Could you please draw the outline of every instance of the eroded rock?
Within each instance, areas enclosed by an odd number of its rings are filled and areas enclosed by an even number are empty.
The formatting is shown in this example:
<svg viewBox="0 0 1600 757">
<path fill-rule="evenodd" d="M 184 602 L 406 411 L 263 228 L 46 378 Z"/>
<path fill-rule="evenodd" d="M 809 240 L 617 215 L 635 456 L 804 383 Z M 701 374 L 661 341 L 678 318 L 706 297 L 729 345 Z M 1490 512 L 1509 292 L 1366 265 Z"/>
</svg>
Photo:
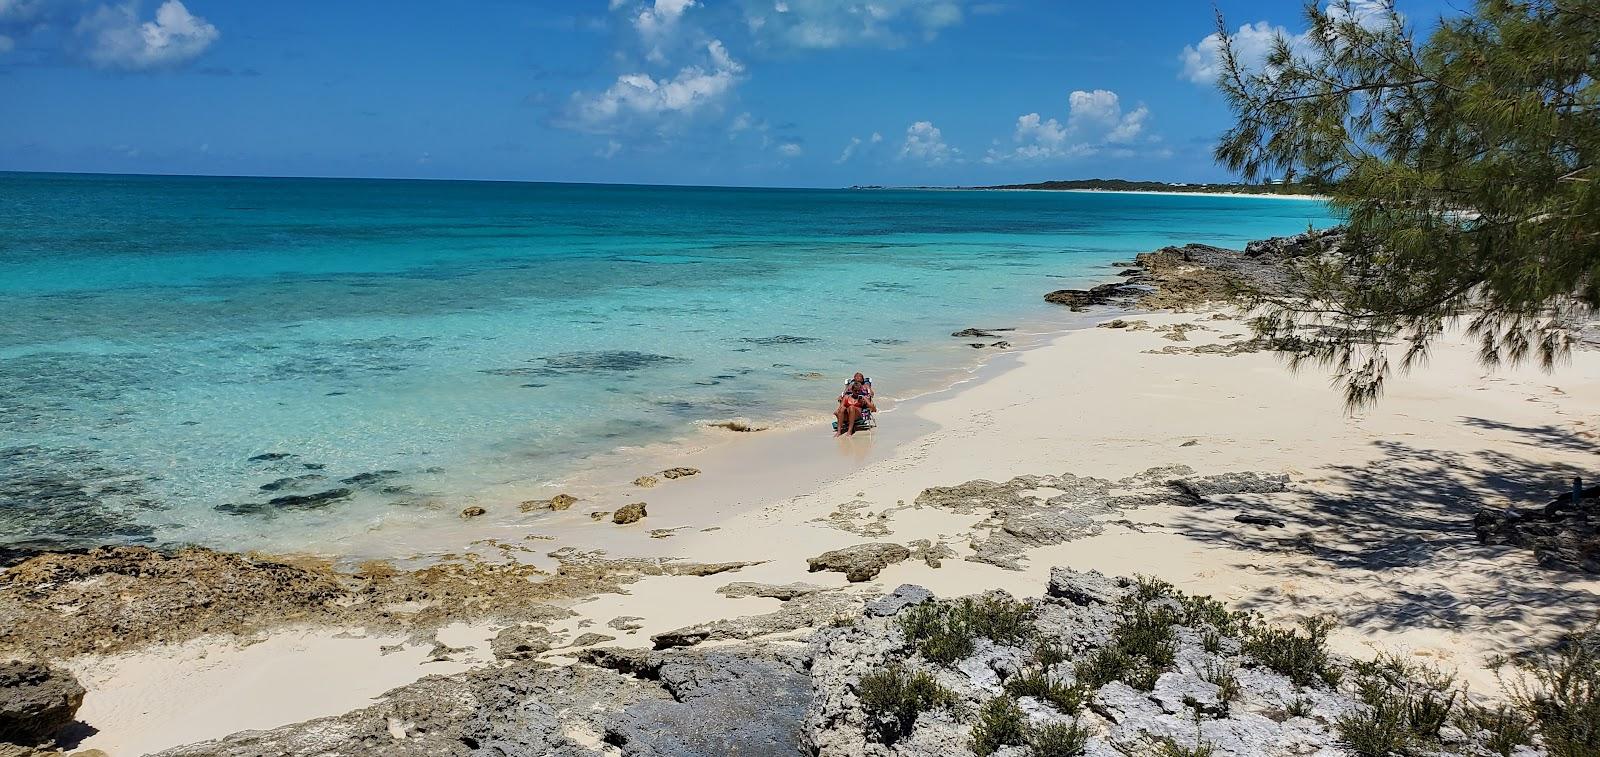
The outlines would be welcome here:
<svg viewBox="0 0 1600 757">
<path fill-rule="evenodd" d="M 46 744 L 72 723 L 85 695 L 85 690 L 69 672 L 37 662 L 14 661 L 0 663 L 0 741 L 25 746 Z"/>
<path fill-rule="evenodd" d="M 828 571 L 845 573 L 849 582 L 861 582 L 872 580 L 888 565 L 900 562 L 910 557 L 910 550 L 902 545 L 889 543 L 866 543 L 827 552 L 807 560 L 809 572 Z"/>
</svg>

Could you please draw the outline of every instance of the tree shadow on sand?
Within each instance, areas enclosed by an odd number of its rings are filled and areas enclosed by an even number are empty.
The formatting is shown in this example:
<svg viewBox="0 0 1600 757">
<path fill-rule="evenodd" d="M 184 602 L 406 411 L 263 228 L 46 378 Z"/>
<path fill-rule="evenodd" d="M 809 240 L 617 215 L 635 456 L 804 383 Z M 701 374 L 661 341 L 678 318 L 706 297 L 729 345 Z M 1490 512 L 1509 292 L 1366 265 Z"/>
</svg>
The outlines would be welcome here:
<svg viewBox="0 0 1600 757">
<path fill-rule="evenodd" d="M 1341 597 L 1290 597 L 1270 586 L 1237 603 L 1243 609 L 1283 608 L 1286 602 L 1314 612 L 1334 612 L 1347 624 L 1393 629 L 1424 627 L 1455 629 L 1513 624 L 1523 626 L 1574 628 L 1586 626 L 1600 617 L 1600 594 L 1593 590 L 1596 577 L 1539 567 L 1529 552 L 1511 547 L 1479 546 L 1471 524 L 1480 507 L 1540 507 L 1570 487 L 1571 478 L 1585 472 L 1573 466 L 1537 462 L 1499 451 L 1451 452 L 1388 440 L 1374 443 L 1384 454 L 1370 464 L 1333 466 L 1318 471 L 1323 475 L 1287 496 L 1211 503 L 1174 523 L 1187 536 L 1249 552 L 1289 553 L 1305 558 L 1271 570 L 1291 586 L 1297 578 L 1327 581 L 1331 570 L 1352 570 L 1349 594 Z M 1523 428 L 1493 423 L 1494 429 L 1525 434 L 1541 447 L 1555 440 L 1562 449 L 1594 449 L 1556 428 Z M 1276 516 L 1288 524 L 1285 529 L 1251 527 L 1228 519 L 1232 510 Z M 1472 426 L 1492 423 L 1481 419 L 1463 419 Z"/>
</svg>

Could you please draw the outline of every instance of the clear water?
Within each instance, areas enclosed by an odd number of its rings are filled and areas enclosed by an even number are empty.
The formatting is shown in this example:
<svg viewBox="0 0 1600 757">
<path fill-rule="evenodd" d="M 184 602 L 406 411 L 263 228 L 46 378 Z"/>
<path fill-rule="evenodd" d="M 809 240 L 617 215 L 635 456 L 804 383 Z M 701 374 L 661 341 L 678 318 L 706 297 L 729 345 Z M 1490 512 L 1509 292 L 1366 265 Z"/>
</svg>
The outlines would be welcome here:
<svg viewBox="0 0 1600 757">
<path fill-rule="evenodd" d="M 366 527 L 401 512 L 447 517 L 491 488 L 559 479 L 599 452 L 670 439 L 711 418 L 781 419 L 826 409 L 841 378 L 860 366 L 893 396 L 928 383 L 974 356 L 950 331 L 973 325 L 1051 324 L 1067 317 L 1039 297 L 1044 291 L 1106 279 L 1108 263 L 1163 245 L 1193 241 L 1229 245 L 1332 223 L 1321 203 L 1289 200 L 1060 193 L 731 189 L 498 183 L 0 174 L 0 545 L 180 541 L 234 548 L 291 544 L 300 537 Z M 349 495 L 319 506 L 268 501 L 344 489 Z"/>
</svg>

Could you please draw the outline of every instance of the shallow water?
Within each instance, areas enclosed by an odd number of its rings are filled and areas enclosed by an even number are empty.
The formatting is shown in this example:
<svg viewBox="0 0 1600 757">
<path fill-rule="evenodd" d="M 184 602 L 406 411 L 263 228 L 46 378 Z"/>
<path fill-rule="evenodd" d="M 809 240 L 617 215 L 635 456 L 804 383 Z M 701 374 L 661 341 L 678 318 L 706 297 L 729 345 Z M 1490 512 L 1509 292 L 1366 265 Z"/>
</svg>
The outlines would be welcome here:
<svg viewBox="0 0 1600 757">
<path fill-rule="evenodd" d="M 842 377 L 860 367 L 891 397 L 938 384 L 978 354 L 949 332 L 972 325 L 1047 328 L 1067 322 L 1065 310 L 1041 302 L 1042 292 L 1107 279 L 1107 264 L 1162 245 L 1195 241 L 1226 245 L 1332 223 L 1321 203 L 1271 199 L 1063 193 L 732 189 L 501 183 L 0 174 L 0 544 L 183 541 L 231 548 L 292 546 L 302 539 L 368 528 L 398 514 L 448 517 L 492 488 L 559 479 L 601 452 L 674 438 L 703 421 L 740 416 L 777 421 L 827 409 Z"/>
</svg>

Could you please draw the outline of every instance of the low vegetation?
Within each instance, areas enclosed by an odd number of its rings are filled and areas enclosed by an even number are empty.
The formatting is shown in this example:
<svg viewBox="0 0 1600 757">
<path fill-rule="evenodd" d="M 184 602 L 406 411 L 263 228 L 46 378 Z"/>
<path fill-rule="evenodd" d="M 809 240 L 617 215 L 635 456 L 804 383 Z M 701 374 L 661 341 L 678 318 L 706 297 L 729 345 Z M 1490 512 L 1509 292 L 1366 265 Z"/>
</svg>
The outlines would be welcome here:
<svg viewBox="0 0 1600 757">
<path fill-rule="evenodd" d="M 998 696 L 986 702 L 979 710 L 977 723 L 972 730 L 970 749 L 980 757 L 987 757 L 1005 746 L 1027 746 L 1030 727 L 1026 716 L 1015 701 L 1006 696 Z"/>
<path fill-rule="evenodd" d="M 1046 668 L 1030 668 L 1007 680 L 1004 686 L 1006 693 L 1014 697 L 1032 697 L 1048 704 L 1065 714 L 1074 715 L 1081 711 L 1086 699 L 1086 692 L 1081 685 L 1069 684 L 1052 676 Z"/>
<path fill-rule="evenodd" d="M 1330 686 L 1338 686 L 1342 677 L 1339 670 L 1333 666 L 1326 644 L 1327 635 L 1335 625 L 1329 618 L 1313 618 L 1301 622 L 1302 634 L 1293 629 L 1268 624 L 1255 619 L 1245 624 L 1242 651 L 1262 664 L 1302 686 L 1314 685 L 1320 682 Z"/>
<path fill-rule="evenodd" d="M 885 744 L 890 744 L 911 733 L 920 714 L 939 708 L 954 707 L 956 696 L 925 672 L 909 672 L 901 665 L 893 665 L 882 670 L 862 677 L 858 693 L 863 709 L 874 724 L 878 739 Z"/>
<path fill-rule="evenodd" d="M 977 638 L 986 638 L 996 643 L 1015 645 L 1027 641 L 1035 632 L 1033 608 L 1026 603 L 1002 596 L 989 596 L 981 598 L 965 598 L 956 602 L 930 602 L 913 607 L 900 615 L 899 623 L 907 641 L 928 661 L 943 665 L 951 665 L 971 655 Z"/>
</svg>

